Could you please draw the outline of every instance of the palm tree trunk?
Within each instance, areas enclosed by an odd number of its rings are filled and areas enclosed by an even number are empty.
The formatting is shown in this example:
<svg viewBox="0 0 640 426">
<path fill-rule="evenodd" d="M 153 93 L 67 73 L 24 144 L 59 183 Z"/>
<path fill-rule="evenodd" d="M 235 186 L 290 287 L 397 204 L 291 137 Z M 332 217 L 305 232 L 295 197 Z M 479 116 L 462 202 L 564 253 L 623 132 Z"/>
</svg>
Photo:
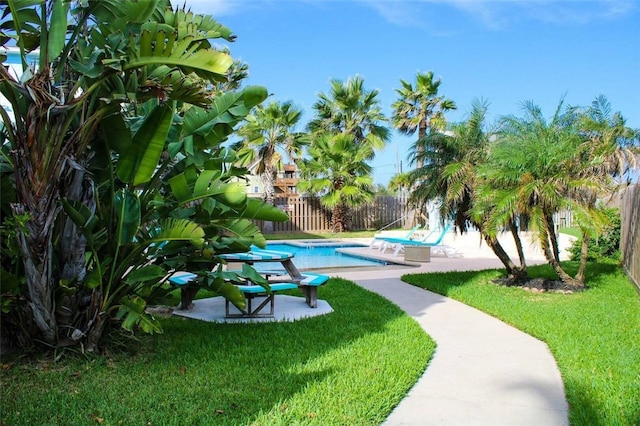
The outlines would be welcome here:
<svg viewBox="0 0 640 426">
<path fill-rule="evenodd" d="M 584 287 L 584 281 L 577 278 L 579 277 L 574 278 L 564 271 L 559 261 L 559 255 L 554 252 L 551 248 L 553 243 L 549 241 L 554 239 L 555 231 L 553 221 L 548 221 L 548 215 L 544 215 L 544 222 L 545 230 L 547 235 L 541 241 L 543 251 L 548 262 L 557 274 L 558 276 L 565 284 L 576 287 Z"/>
<path fill-rule="evenodd" d="M 580 259 L 580 263 L 578 272 L 576 276 L 576 280 L 580 282 L 584 283 L 585 278 L 586 264 L 587 266 L 588 251 L 589 237 L 583 232 L 582 239 L 581 252 Z"/>
<path fill-rule="evenodd" d="M 509 220 L 509 227 L 513 237 L 515 243 L 519 258 L 520 262 L 520 268 L 526 270 L 527 266 L 526 264 L 526 260 L 518 228 L 513 220 Z"/>
<path fill-rule="evenodd" d="M 424 160 L 423 155 L 424 149 L 421 143 L 421 141 L 425 138 L 428 124 L 426 120 L 422 120 L 418 126 L 418 140 L 416 144 L 417 151 L 416 156 L 417 161 L 416 166 L 417 169 L 421 169 L 424 165 Z M 425 211 L 425 207 L 424 203 L 420 202 L 415 202 L 415 211 L 413 220 L 411 224 L 413 226 L 420 224 L 420 220 L 424 215 Z M 408 189 L 411 191 L 411 188 Z"/>
<path fill-rule="evenodd" d="M 271 167 L 267 167 L 265 171 L 261 176 L 263 183 L 265 193 L 264 196 L 264 201 L 270 205 L 274 205 L 275 200 L 274 177 L 274 171 Z M 274 227 L 273 222 L 269 221 L 264 221 L 263 232 L 269 234 L 274 232 Z"/>
<path fill-rule="evenodd" d="M 555 225 L 553 218 L 553 215 L 546 213 L 544 215 L 546 225 L 554 256 L 556 261 L 560 263 L 559 245 L 556 232 Z"/>
<path fill-rule="evenodd" d="M 428 124 L 427 120 L 421 120 L 418 126 L 418 141 L 416 145 L 417 149 L 416 155 L 417 163 L 416 165 L 418 169 L 422 168 L 424 165 L 424 159 L 422 154 L 424 150 L 422 146 L 421 141 L 425 138 L 427 131 Z"/>
<path fill-rule="evenodd" d="M 520 268 L 515 265 L 511 259 L 497 239 L 497 238 L 488 236 L 483 233 L 483 237 L 485 241 L 492 250 L 503 264 L 507 271 L 508 276 L 513 279 L 517 282 L 525 282 L 528 278 L 526 268 Z"/>
<path fill-rule="evenodd" d="M 346 231 L 345 223 L 347 210 L 347 206 L 343 203 L 339 203 L 332 209 L 332 229 L 334 233 L 340 233 Z"/>
</svg>

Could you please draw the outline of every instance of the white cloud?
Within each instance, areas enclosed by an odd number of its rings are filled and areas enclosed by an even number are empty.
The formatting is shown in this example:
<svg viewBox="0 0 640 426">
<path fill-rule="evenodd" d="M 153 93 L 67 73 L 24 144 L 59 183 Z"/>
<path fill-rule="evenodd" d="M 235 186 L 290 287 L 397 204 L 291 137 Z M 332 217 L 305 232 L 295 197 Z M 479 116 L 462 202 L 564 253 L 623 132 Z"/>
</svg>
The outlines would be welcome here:
<svg viewBox="0 0 640 426">
<path fill-rule="evenodd" d="M 524 20 L 532 20 L 556 24 L 575 24 L 582 25 L 601 20 L 614 20 L 635 12 L 639 4 L 633 0 L 377 0 L 371 1 L 359 0 L 364 4 L 374 8 L 387 20 L 397 25 L 408 26 L 425 26 L 425 21 L 429 16 L 430 5 L 449 6 L 465 14 L 490 29 L 497 30 L 507 26 L 516 24 Z"/>
</svg>

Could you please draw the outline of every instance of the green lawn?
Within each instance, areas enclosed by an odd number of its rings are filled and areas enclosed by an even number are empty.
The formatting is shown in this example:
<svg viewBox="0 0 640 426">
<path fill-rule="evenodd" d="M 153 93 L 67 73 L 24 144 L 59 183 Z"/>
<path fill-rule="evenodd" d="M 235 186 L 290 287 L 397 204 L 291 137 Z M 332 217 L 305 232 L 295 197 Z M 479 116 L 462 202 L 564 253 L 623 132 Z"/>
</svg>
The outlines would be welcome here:
<svg viewBox="0 0 640 426">
<path fill-rule="evenodd" d="M 418 325 L 394 305 L 346 280 L 332 279 L 319 294 L 335 308 L 335 313 L 292 323 L 248 324 L 215 324 L 177 318 L 164 319 L 165 334 L 123 341 L 128 350 L 113 350 L 108 355 L 83 358 L 65 358 L 60 362 L 27 361 L 9 362 L 3 358 L 0 400 L 0 424 L 74 424 L 156 424 L 276 425 L 303 424 L 334 425 L 379 425 L 420 376 L 434 352 L 435 345 Z M 501 275 L 499 270 L 404 275 L 404 280 L 479 308 L 546 342 L 557 360 L 564 381 L 572 425 L 639 425 L 640 417 L 640 297 L 618 266 L 610 264 L 589 264 L 589 290 L 571 295 L 530 293 L 520 289 L 497 286 L 489 281 Z M 531 276 L 554 276 L 548 266 L 530 267 Z"/>
<path fill-rule="evenodd" d="M 128 352 L 113 351 L 110 355 L 83 359 L 64 359 L 60 362 L 27 362 L 5 363 L 1 374 L 0 425 L 248 425 L 379 425 L 421 375 L 436 347 L 415 321 L 388 301 L 345 280 L 333 279 L 320 289 L 320 297 L 329 302 L 335 311 L 331 314 L 290 323 L 232 324 L 216 324 L 178 318 L 163 320 L 165 334 L 141 337 Z"/>
<path fill-rule="evenodd" d="M 501 287 L 491 283 L 492 279 L 501 275 L 501 271 L 461 272 L 405 275 L 403 280 L 457 300 L 486 312 L 548 343 L 561 371 L 570 408 L 571 425 L 640 425 L 640 298 L 634 287 L 618 266 L 609 264 L 589 264 L 589 290 L 569 295 L 531 293 L 518 288 Z M 530 267 L 530 276 L 554 276 L 548 266 Z"/>
<path fill-rule="evenodd" d="M 583 237 L 579 228 L 567 227 L 563 227 L 559 229 L 559 232 L 562 233 L 572 236 L 580 240 Z"/>
</svg>

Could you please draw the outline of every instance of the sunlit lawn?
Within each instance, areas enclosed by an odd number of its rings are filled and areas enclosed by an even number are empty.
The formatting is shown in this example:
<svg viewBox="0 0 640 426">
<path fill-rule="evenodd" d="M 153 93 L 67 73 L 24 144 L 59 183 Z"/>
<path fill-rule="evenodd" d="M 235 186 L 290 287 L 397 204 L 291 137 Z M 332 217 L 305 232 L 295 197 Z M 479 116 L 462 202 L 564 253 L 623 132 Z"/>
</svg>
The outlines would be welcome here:
<svg viewBox="0 0 640 426">
<path fill-rule="evenodd" d="M 571 425 L 640 425 L 640 298 L 634 287 L 618 266 L 609 264 L 590 264 L 589 269 L 589 290 L 571 295 L 531 293 L 518 288 L 501 287 L 489 282 L 500 275 L 501 271 L 463 272 L 407 275 L 402 278 L 410 283 L 461 301 L 488 313 L 546 342 L 550 348 L 561 371 L 570 408 Z M 530 275 L 553 277 L 550 267 L 530 267 Z"/>
<path fill-rule="evenodd" d="M 379 425 L 422 374 L 436 347 L 417 323 L 388 301 L 345 280 L 333 279 L 320 289 L 319 296 L 330 303 L 334 310 L 331 314 L 290 323 L 216 324 L 177 318 L 163 320 L 165 334 L 145 337 L 128 352 L 114 351 L 109 355 L 84 359 L 64 359 L 60 362 L 27 362 L 7 363 L 3 360 L 0 425 L 250 425 Z"/>
</svg>

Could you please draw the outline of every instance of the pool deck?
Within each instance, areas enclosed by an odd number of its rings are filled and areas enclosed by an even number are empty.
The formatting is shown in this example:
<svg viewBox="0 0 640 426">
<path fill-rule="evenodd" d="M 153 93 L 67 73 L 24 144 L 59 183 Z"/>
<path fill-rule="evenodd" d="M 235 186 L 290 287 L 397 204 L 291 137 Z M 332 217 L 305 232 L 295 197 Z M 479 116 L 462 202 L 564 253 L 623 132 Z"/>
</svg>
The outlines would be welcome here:
<svg viewBox="0 0 640 426">
<path fill-rule="evenodd" d="M 478 270 L 503 267 L 495 256 L 480 240 L 479 235 L 473 233 L 463 236 L 447 235 L 443 242 L 456 250 L 456 257 L 432 256 L 429 263 L 412 263 L 411 267 L 395 265 L 365 270 L 340 270 L 330 274 L 348 279 L 369 290 L 379 294 L 396 304 L 414 318 L 437 343 L 437 349 L 424 374 L 386 420 L 384 425 L 486 425 L 533 426 L 568 425 L 568 405 L 565 398 L 563 382 L 555 361 L 546 344 L 482 312 L 456 301 L 401 282 L 400 276 L 407 273 L 465 270 Z M 545 263 L 544 255 L 528 241 L 525 245 L 528 264 Z M 368 247 L 354 250 L 360 255 L 366 254 L 391 261 L 403 259 L 402 255 L 395 257 L 390 253 L 382 254 L 376 250 Z M 515 255 L 515 248 L 510 238 L 500 237 L 501 241 L 510 255 Z M 561 247 L 569 247 L 571 238 L 561 234 Z M 360 241 L 367 244 L 370 238 Z"/>
</svg>

